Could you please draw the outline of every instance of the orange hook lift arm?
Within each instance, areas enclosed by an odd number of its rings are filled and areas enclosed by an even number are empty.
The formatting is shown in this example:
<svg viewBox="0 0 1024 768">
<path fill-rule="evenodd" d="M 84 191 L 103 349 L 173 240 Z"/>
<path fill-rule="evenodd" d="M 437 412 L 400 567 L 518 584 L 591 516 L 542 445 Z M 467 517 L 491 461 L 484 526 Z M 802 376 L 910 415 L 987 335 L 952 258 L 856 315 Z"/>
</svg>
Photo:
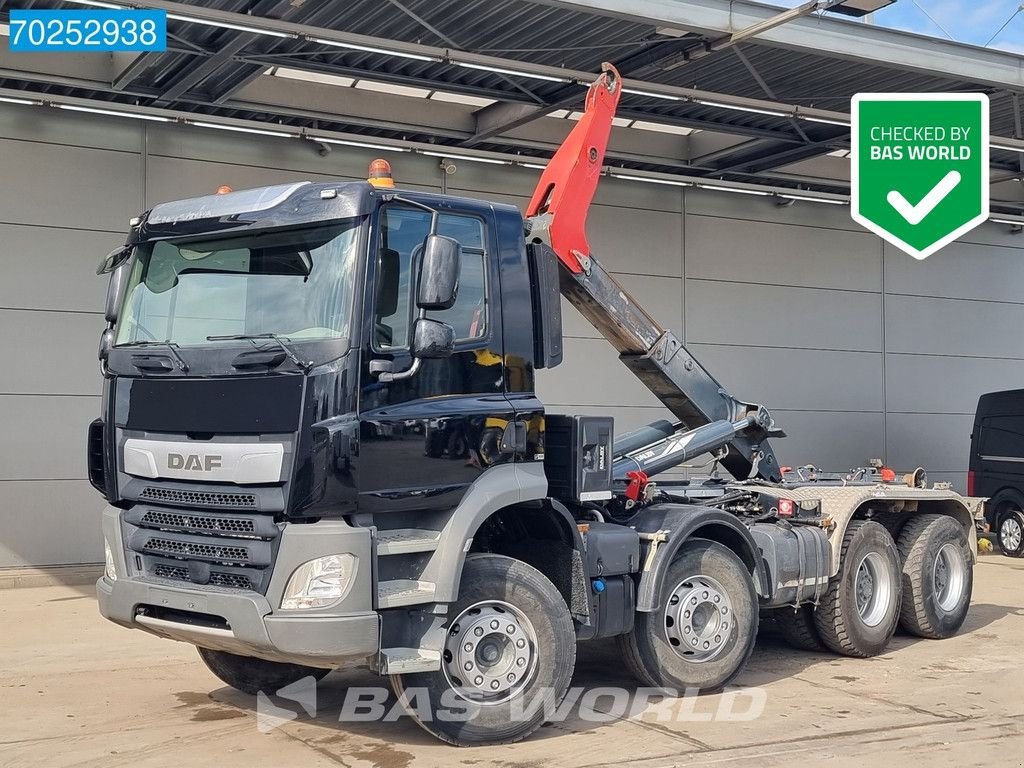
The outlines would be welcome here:
<svg viewBox="0 0 1024 768">
<path fill-rule="evenodd" d="M 585 270 L 581 263 L 590 258 L 590 250 L 585 231 L 587 214 L 597 186 L 614 116 L 621 93 L 621 78 L 613 65 L 604 62 L 601 74 L 590 87 L 586 97 L 585 112 L 551 159 L 543 172 L 526 211 L 527 218 L 550 214 L 549 234 L 551 246 L 564 266 L 575 274 Z"/>
</svg>

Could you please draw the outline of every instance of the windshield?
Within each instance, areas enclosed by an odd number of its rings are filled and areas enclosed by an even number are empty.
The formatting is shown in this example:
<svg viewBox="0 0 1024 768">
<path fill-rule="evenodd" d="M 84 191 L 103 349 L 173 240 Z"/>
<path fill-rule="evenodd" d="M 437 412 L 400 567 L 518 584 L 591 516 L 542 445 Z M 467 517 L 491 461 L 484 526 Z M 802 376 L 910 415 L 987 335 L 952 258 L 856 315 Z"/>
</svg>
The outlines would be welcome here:
<svg viewBox="0 0 1024 768">
<path fill-rule="evenodd" d="M 204 240 L 169 240 L 140 245 L 132 266 L 116 336 L 116 345 L 153 341 L 170 341 L 183 346 L 215 343 L 211 336 L 274 334 L 294 341 L 348 338 L 354 287 L 359 225 L 358 218 L 327 226 Z"/>
</svg>

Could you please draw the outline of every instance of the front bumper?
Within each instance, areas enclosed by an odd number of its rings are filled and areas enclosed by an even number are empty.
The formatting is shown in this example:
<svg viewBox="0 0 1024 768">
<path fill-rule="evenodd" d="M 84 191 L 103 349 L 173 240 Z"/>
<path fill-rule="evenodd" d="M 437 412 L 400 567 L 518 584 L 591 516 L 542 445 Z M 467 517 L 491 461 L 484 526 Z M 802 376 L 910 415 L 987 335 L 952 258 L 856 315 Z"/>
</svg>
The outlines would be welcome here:
<svg viewBox="0 0 1024 768">
<path fill-rule="evenodd" d="M 105 576 L 96 582 L 100 613 L 117 624 L 206 648 L 275 661 L 327 668 L 368 660 L 379 652 L 380 618 L 372 608 L 371 544 L 369 531 L 333 521 L 285 527 L 267 595 L 253 591 L 180 583 L 133 574 L 126 560 L 119 510 L 108 507 L 103 514 L 103 533 L 113 553 L 118 578 L 112 581 Z M 349 552 L 359 557 L 359 567 L 349 594 L 339 605 L 317 610 L 283 611 L 276 609 L 288 577 L 301 562 L 326 554 Z"/>
</svg>

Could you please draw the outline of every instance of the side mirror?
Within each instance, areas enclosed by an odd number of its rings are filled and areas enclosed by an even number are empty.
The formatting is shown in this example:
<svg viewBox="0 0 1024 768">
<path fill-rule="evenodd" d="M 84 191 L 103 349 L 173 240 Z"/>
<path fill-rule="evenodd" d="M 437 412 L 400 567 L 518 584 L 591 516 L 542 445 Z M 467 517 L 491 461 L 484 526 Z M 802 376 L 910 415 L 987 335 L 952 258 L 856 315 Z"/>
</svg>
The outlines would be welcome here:
<svg viewBox="0 0 1024 768">
<path fill-rule="evenodd" d="M 95 274 L 99 275 L 111 272 L 127 262 L 134 252 L 134 246 L 125 245 L 115 249 L 108 254 L 100 263 Z"/>
<path fill-rule="evenodd" d="M 116 323 L 119 312 L 122 294 L 127 278 L 128 269 L 119 267 L 112 270 L 106 296 L 105 309 L 105 320 L 110 324 Z"/>
<path fill-rule="evenodd" d="M 455 239 L 431 233 L 424 242 L 417 292 L 417 306 L 423 310 L 446 310 L 453 306 L 457 297 L 461 247 Z"/>
<path fill-rule="evenodd" d="M 427 359 L 445 358 L 453 354 L 455 345 L 455 333 L 453 327 L 440 321 L 427 318 L 419 318 L 415 326 L 412 353 L 414 358 Z"/>
</svg>

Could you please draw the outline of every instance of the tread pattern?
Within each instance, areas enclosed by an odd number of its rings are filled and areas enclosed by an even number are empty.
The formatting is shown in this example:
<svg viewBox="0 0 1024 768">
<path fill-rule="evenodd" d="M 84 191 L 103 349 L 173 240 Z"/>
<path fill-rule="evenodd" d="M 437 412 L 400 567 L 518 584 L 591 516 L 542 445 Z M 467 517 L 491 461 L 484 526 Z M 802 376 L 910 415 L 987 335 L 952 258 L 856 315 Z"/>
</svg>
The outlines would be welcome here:
<svg viewBox="0 0 1024 768">
<path fill-rule="evenodd" d="M 814 615 L 816 628 L 823 644 L 834 652 L 851 657 L 867 658 L 872 655 L 857 648 L 850 635 L 842 608 L 840 598 L 843 587 L 842 568 L 839 575 L 831 580 L 829 587 L 816 609 Z M 853 520 L 848 525 L 841 548 L 840 563 L 847 562 L 848 550 L 859 530 L 868 525 L 880 525 L 868 520 Z"/>
<path fill-rule="evenodd" d="M 774 618 L 780 633 L 787 643 L 795 648 L 812 652 L 824 650 L 824 646 L 815 627 L 813 612 L 813 607 L 806 603 L 795 610 L 788 608 L 777 609 L 774 613 Z"/>
<path fill-rule="evenodd" d="M 928 538 L 923 535 L 930 525 L 935 521 L 944 517 L 940 515 L 930 514 L 913 516 L 904 526 L 899 537 L 897 544 L 903 563 L 902 575 L 903 587 L 903 594 L 908 597 L 914 594 L 914 580 L 919 578 L 923 571 Z M 915 599 L 904 599 L 901 606 L 900 621 L 902 626 L 915 634 L 927 636 L 935 634 L 936 630 L 932 625 L 923 602 Z"/>
</svg>

